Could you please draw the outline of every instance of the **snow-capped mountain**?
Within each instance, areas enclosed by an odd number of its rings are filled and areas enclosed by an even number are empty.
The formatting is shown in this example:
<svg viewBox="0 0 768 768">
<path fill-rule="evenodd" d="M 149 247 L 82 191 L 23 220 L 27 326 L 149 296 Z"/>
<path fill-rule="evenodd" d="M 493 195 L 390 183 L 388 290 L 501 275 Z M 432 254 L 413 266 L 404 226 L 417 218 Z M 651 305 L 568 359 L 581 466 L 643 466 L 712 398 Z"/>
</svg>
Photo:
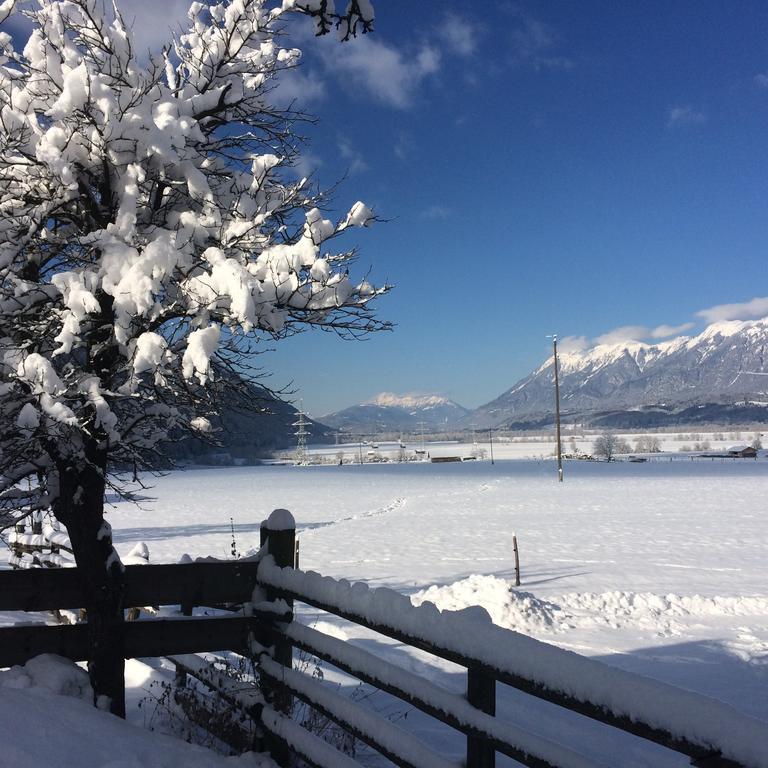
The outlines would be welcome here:
<svg viewBox="0 0 768 768">
<path fill-rule="evenodd" d="M 634 341 L 598 346 L 584 352 L 564 352 L 559 354 L 561 403 L 564 412 L 576 415 L 635 410 L 650 407 L 674 410 L 706 404 L 768 403 L 768 317 L 761 320 L 720 322 L 709 326 L 700 335 L 689 337 L 683 336 L 654 345 Z M 493 401 L 473 412 L 473 418 L 477 424 L 506 424 L 533 420 L 554 412 L 553 361 L 551 356 L 544 364 Z"/>
<path fill-rule="evenodd" d="M 449 399 L 438 395 L 418 395 L 412 394 L 400 395 L 383 392 L 371 400 L 322 417 L 318 420 L 330 427 L 354 433 L 371 434 L 405 431 L 413 432 L 419 430 L 423 421 L 425 430 L 434 431 L 452 427 L 471 412 Z"/>
</svg>

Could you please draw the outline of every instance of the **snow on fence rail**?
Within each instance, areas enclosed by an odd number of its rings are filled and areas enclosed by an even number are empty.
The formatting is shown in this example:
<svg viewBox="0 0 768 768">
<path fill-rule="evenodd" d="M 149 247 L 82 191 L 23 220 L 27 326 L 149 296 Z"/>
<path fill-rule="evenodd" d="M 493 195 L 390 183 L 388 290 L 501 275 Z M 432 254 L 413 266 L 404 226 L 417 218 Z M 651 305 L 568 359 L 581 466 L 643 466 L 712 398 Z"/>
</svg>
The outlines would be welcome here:
<svg viewBox="0 0 768 768">
<path fill-rule="evenodd" d="M 8 562 L 13 569 L 54 568 L 72 568 L 76 566 L 69 536 L 58 528 L 58 524 L 44 523 L 39 519 L 33 519 L 28 532 L 25 522 L 17 523 L 7 537 L 11 551 Z M 149 562 L 149 550 L 145 543 L 139 542 L 122 560 L 125 565 L 141 565 Z"/>
<path fill-rule="evenodd" d="M 9 564 L 16 569 L 23 569 L 47 567 L 75 567 L 71 544 L 68 535 L 64 533 L 49 523 L 44 524 L 40 519 L 32 519 L 29 533 L 24 522 L 17 524 L 10 533 L 8 539 L 11 550 Z"/>
<path fill-rule="evenodd" d="M 535 768 L 584 768 L 600 764 L 565 745 L 528 732 L 495 716 L 496 681 L 690 756 L 700 766 L 768 768 L 768 735 L 764 724 L 722 703 L 629 673 L 493 625 L 482 608 L 440 612 L 433 604 L 412 605 L 408 598 L 390 590 L 367 587 L 296 570 L 295 526 L 290 514 L 281 509 L 262 525 L 262 549 L 258 559 L 125 567 L 125 608 L 146 605 L 179 605 L 187 615 L 193 606 L 241 604 L 240 615 L 142 619 L 124 625 L 122 656 L 167 656 L 175 663 L 179 679 L 192 676 L 252 718 L 264 736 L 259 748 L 267 748 L 279 764 L 287 766 L 295 754 L 317 768 L 352 768 L 358 764 L 291 720 L 293 701 L 299 699 L 405 768 L 454 768 L 454 763 L 435 753 L 397 725 L 352 703 L 314 678 L 292 668 L 295 647 L 333 664 L 339 669 L 406 702 L 467 736 L 466 768 L 493 768 L 497 751 Z M 467 696 L 453 694 L 364 650 L 293 621 L 293 602 L 298 600 L 460 665 L 467 670 Z M 80 607 L 84 596 L 77 569 L 0 570 L 0 610 L 45 610 Z M 0 628 L 0 667 L 23 663 L 39 653 L 57 653 L 77 661 L 90 658 L 88 626 L 82 624 L 67 626 L 21 625 Z M 258 688 L 227 679 L 193 654 L 223 650 L 246 654 L 257 660 Z"/>
</svg>

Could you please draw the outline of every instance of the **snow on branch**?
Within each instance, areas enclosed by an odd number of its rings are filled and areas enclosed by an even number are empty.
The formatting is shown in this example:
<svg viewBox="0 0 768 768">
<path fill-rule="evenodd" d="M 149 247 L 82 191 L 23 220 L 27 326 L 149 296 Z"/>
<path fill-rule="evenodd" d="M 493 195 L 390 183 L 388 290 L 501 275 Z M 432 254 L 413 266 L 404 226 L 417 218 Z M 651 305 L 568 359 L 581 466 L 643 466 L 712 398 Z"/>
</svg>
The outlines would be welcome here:
<svg viewBox="0 0 768 768">
<path fill-rule="evenodd" d="M 372 29 L 373 10 L 368 0 L 352 0 L 341 14 L 331 2 L 249 0 L 191 5 L 185 30 L 148 58 L 137 56 L 130 31 L 118 10 L 89 0 L 36 0 L 25 13 L 33 26 L 27 42 L 18 48 L 9 35 L 0 35 L 0 448 L 0 489 L 7 489 L 46 466 L 50 472 L 106 452 L 112 461 L 141 467 L 153 461 L 160 441 L 187 433 L 213 434 L 199 426 L 216 411 L 216 396 L 226 384 L 216 369 L 241 370 L 247 363 L 248 340 L 277 339 L 313 326 L 354 337 L 390 327 L 374 315 L 370 302 L 389 289 L 349 275 L 354 250 L 333 251 L 331 243 L 353 227 L 367 227 L 375 221 L 375 212 L 359 201 L 335 222 L 320 211 L 325 197 L 286 172 L 297 160 L 296 123 L 306 115 L 273 106 L 270 93 L 282 72 L 296 66 L 302 54 L 279 34 L 286 13 L 310 13 L 323 28 L 334 23 L 343 38 Z M 17 11 L 11 0 L 0 3 L 0 20 Z M 39 484 L 41 494 L 55 495 L 56 482 Z"/>
<path fill-rule="evenodd" d="M 359 28 L 363 35 L 373 30 L 374 16 L 374 9 L 370 0 L 348 0 L 345 13 L 336 13 L 334 0 L 283 0 L 283 9 L 293 8 L 311 16 L 315 19 L 316 27 L 316 35 L 321 36 L 327 34 L 335 27 L 341 40 L 345 41 L 356 35 Z"/>
</svg>

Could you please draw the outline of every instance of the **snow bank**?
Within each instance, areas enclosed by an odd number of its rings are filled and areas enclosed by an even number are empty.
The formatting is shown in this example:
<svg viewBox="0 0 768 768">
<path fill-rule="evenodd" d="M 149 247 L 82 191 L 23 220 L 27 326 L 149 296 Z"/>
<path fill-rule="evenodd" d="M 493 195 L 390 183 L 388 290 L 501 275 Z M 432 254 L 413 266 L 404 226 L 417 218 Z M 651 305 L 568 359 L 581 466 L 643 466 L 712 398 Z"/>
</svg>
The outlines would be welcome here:
<svg viewBox="0 0 768 768">
<path fill-rule="evenodd" d="M 0 744 L 2 748 L 0 762 L 4 766 L 44 766 L 54 768 L 165 768 L 182 765 L 186 768 L 276 768 L 275 764 L 263 755 L 249 753 L 238 758 L 225 758 L 206 749 L 132 725 L 114 716 L 96 709 L 91 704 L 87 674 L 68 660 L 53 655 L 44 655 L 31 660 L 24 666 L 0 672 Z"/>
<path fill-rule="evenodd" d="M 432 586 L 411 596 L 411 600 L 416 607 L 426 602 L 434 604 L 442 611 L 455 611 L 478 605 L 487 610 L 494 624 L 499 626 L 524 632 L 529 632 L 533 629 L 557 629 L 561 622 L 562 607 L 551 602 L 541 599 L 530 593 L 514 589 L 508 580 L 489 575 L 473 574 L 467 578 L 445 586 Z"/>
<path fill-rule="evenodd" d="M 54 694 L 79 698 L 90 701 L 92 697 L 88 674 L 69 660 L 53 654 L 43 654 L 30 660 L 23 666 L 15 666 L 7 670 L 0 671 L 0 688 L 28 689 L 35 688 Z"/>
<path fill-rule="evenodd" d="M 475 574 L 444 586 L 432 586 L 410 596 L 415 606 L 429 601 L 443 611 L 455 611 L 478 605 L 486 609 L 496 625 L 528 634 L 547 632 L 557 633 L 578 628 L 605 627 L 615 629 L 628 625 L 652 630 L 662 634 L 676 633 L 681 629 L 678 620 L 692 617 L 763 616 L 768 614 L 768 598 L 757 596 L 741 596 L 735 597 L 668 594 L 664 595 L 648 592 L 618 591 L 569 593 L 546 600 L 514 587 L 512 581 L 490 575 Z"/>
<path fill-rule="evenodd" d="M 145 542 L 139 542 L 133 547 L 127 555 L 121 558 L 124 565 L 145 565 L 149 564 L 150 556 L 149 549 Z"/>
</svg>

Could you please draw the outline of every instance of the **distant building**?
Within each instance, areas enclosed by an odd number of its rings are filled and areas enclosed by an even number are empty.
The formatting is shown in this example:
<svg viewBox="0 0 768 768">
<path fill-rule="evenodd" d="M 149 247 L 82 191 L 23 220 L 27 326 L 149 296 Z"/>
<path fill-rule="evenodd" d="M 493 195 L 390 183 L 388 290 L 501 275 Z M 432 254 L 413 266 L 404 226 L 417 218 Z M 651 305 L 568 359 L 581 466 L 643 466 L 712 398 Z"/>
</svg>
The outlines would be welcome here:
<svg viewBox="0 0 768 768">
<path fill-rule="evenodd" d="M 734 445 L 727 448 L 727 453 L 729 457 L 748 458 L 757 458 L 757 451 L 754 447 L 746 445 Z"/>
</svg>

